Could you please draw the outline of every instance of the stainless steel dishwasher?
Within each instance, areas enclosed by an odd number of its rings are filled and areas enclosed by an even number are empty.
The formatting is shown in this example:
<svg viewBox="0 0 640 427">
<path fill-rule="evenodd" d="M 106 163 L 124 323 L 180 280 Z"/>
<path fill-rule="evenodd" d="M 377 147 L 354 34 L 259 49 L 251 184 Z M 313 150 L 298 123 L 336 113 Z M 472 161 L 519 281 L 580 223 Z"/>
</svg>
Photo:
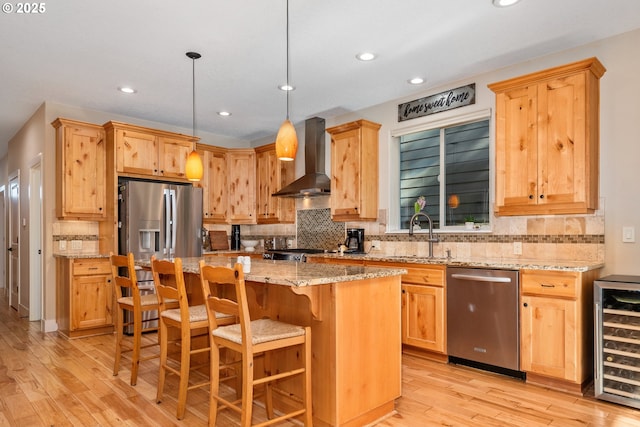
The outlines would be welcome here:
<svg viewBox="0 0 640 427">
<path fill-rule="evenodd" d="M 468 365 L 509 375 L 524 378 L 524 374 L 519 369 L 519 275 L 518 271 L 452 267 L 447 269 L 447 350 L 450 362 Z"/>
</svg>

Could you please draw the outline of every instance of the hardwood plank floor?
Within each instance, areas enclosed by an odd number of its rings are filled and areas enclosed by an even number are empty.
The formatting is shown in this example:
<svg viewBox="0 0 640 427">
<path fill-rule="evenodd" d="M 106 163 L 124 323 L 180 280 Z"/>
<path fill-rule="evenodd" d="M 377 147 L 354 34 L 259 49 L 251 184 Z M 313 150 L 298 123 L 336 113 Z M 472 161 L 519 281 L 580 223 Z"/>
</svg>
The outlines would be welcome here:
<svg viewBox="0 0 640 427">
<path fill-rule="evenodd" d="M 15 310 L 9 308 L 6 296 L 0 294 L 0 426 L 206 426 L 208 393 L 206 389 L 189 391 L 185 420 L 178 421 L 175 417 L 177 383 L 174 376 L 169 376 L 164 402 L 155 404 L 157 377 L 157 360 L 142 362 L 138 382 L 135 388 L 129 385 L 129 360 L 124 358 L 119 376 L 112 376 L 114 337 L 110 335 L 71 340 L 58 337 L 57 333 L 39 333 L 39 323 L 20 319 Z M 469 368 L 439 363 L 405 355 L 403 359 L 403 395 L 396 403 L 397 413 L 376 423 L 380 427 L 453 426 L 480 426 L 629 427 L 640 426 L 640 410 L 596 400 L 592 397 L 579 397 L 528 384 L 518 380 Z M 218 425 L 225 427 L 239 425 L 236 415 L 225 411 L 219 415 Z M 265 419 L 264 411 L 259 409 L 258 418 Z"/>
</svg>

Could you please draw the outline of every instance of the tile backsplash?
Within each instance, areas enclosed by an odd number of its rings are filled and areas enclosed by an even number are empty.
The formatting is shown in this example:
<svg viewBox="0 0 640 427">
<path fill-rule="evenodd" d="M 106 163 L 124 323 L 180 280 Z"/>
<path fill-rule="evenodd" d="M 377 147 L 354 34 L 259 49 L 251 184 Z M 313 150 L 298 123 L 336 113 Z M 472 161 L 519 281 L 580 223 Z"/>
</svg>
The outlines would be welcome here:
<svg viewBox="0 0 640 427">
<path fill-rule="evenodd" d="M 343 243 L 345 239 L 346 227 L 344 222 L 335 222 L 331 220 L 330 208 L 322 209 L 309 209 L 297 211 L 297 246 L 300 248 L 308 248 L 332 250 L 337 250 L 339 244 Z"/>
</svg>

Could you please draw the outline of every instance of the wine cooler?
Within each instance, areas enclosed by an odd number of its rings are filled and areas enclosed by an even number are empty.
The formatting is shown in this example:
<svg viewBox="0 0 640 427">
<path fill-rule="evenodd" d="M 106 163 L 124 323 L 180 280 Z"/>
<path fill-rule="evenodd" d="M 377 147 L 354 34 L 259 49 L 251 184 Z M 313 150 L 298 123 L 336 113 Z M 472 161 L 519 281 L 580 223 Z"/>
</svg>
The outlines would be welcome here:
<svg viewBox="0 0 640 427">
<path fill-rule="evenodd" d="M 640 408 L 640 276 L 613 275 L 602 278 L 594 282 L 595 336 L 595 373 L 594 386 L 596 398 L 613 402 L 633 407 Z"/>
</svg>

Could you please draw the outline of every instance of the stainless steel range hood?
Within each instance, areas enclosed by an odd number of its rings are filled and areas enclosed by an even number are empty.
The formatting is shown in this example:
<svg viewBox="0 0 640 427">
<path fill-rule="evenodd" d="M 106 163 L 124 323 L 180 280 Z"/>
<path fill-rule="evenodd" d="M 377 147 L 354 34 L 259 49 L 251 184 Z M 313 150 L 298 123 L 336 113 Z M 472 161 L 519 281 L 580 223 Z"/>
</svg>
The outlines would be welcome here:
<svg viewBox="0 0 640 427">
<path fill-rule="evenodd" d="M 286 186 L 271 196 L 299 198 L 307 197 L 330 196 L 330 178 L 324 173 L 325 157 L 325 120 L 319 117 L 315 117 L 305 120 L 305 175 Z"/>
</svg>

